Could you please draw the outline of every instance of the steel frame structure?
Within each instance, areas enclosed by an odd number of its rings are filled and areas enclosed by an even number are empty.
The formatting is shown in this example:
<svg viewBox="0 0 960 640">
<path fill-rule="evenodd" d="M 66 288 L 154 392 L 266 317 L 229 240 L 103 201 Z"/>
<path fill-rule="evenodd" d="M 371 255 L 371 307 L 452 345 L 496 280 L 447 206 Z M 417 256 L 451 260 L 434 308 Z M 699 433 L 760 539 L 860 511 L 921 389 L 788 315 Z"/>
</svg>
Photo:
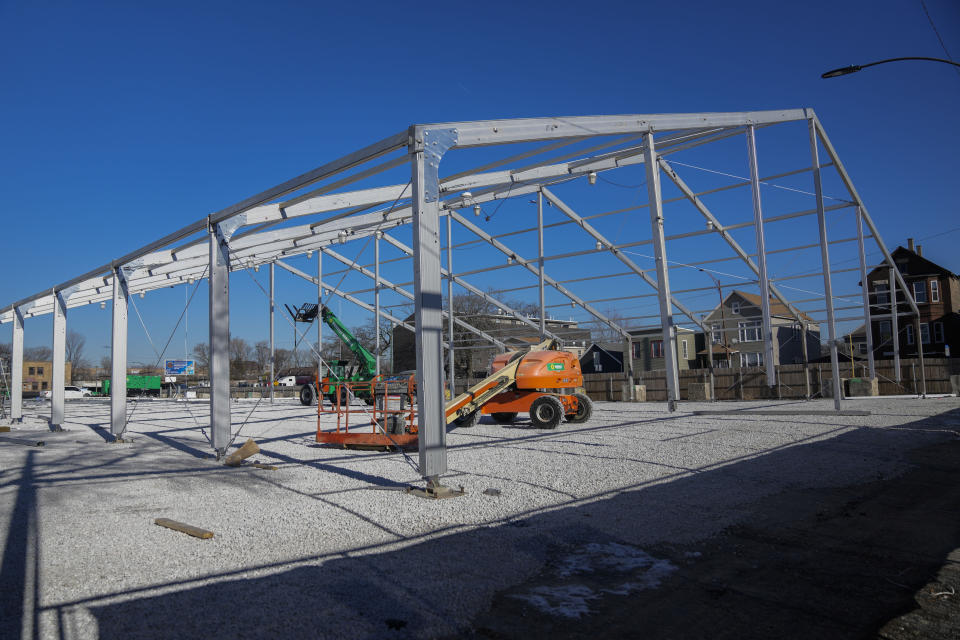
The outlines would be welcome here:
<svg viewBox="0 0 960 640">
<path fill-rule="evenodd" d="M 452 385 L 453 324 L 458 324 L 484 344 L 503 349 L 504 343 L 444 308 L 442 282 L 447 281 L 446 297 L 451 301 L 456 284 L 523 323 L 542 337 L 553 336 L 546 323 L 545 288 L 623 338 L 632 361 L 629 329 L 566 286 L 588 278 L 560 280 L 547 275 L 545 263 L 601 253 L 611 255 L 628 270 L 594 277 L 636 277 L 648 292 L 603 300 L 657 296 L 667 369 L 668 403 L 672 411 L 680 397 L 675 348 L 675 311 L 707 333 L 698 311 L 688 308 L 676 295 L 697 289 L 670 290 L 670 241 L 717 234 L 735 255 L 697 262 L 705 264 L 738 259 L 751 271 L 760 287 L 768 385 L 775 385 L 771 340 L 770 295 L 782 303 L 806 334 L 808 322 L 780 286 L 785 279 L 822 276 L 832 365 L 835 409 L 841 408 L 832 274 L 866 270 L 864 239 L 875 241 L 915 317 L 919 311 L 878 230 L 815 113 L 810 108 L 772 111 L 515 119 L 416 125 L 212 214 L 147 245 L 43 291 L 3 307 L 0 323 L 13 323 L 12 417 L 22 419 L 21 383 L 24 319 L 54 313 L 54 383 L 50 422 L 55 428 L 63 423 L 63 347 L 68 309 L 100 302 L 112 302 L 113 381 L 118 392 L 125 377 L 128 296 L 208 278 L 212 446 L 222 456 L 231 442 L 229 383 L 229 273 L 265 264 L 270 266 L 270 347 L 273 355 L 274 266 L 314 283 L 321 303 L 324 290 L 374 313 L 378 327 L 381 317 L 416 333 L 421 475 L 432 484 L 447 471 L 445 439 L 443 349 L 447 347 Z M 582 216 L 554 191 L 559 184 L 582 177 L 594 184 L 597 174 L 632 166 L 644 169 L 648 202 L 616 211 Z M 669 156 L 740 135 L 746 138 L 750 178 L 696 193 L 678 173 Z M 787 123 L 806 123 L 812 165 L 766 177 L 760 175 L 755 139 L 758 130 Z M 536 194 L 536 226 L 495 236 L 473 223 L 457 210 Z M 522 288 L 483 291 L 469 276 L 518 266 L 535 277 L 540 318 L 528 318 L 498 296 Z M 764 218 L 760 187 L 770 180 L 811 172 L 815 207 Z M 764 238 L 765 225 L 816 215 L 819 243 L 768 251 Z M 648 208 L 651 238 L 617 244 L 590 222 L 598 217 Z M 821 271 L 800 276 L 769 277 L 766 258 L 773 253 L 813 247 L 821 249 Z M 754 209 L 751 221 L 725 225 L 704 202 L 704 196 L 749 186 Z M 445 156 L 455 150 L 525 145 L 519 153 L 443 177 L 440 171 Z M 573 225 L 597 242 L 597 248 L 545 256 L 544 229 Z M 665 204 L 686 201 L 707 221 L 707 228 L 668 235 L 664 234 Z M 453 252 L 467 245 L 492 247 L 506 257 L 508 263 L 454 272 Z M 857 238 L 831 240 L 827 234 L 826 215 L 849 208 L 856 209 Z M 830 244 L 857 241 L 859 269 L 830 271 Z M 375 239 L 374 264 L 362 264 L 338 253 L 330 245 Z M 836 172 L 850 199 L 825 205 L 821 173 L 830 167 Z M 414 305 L 414 324 L 392 315 L 381 301 L 381 290 L 398 294 Z M 347 272 L 370 278 L 373 288 L 347 292 L 323 279 Z M 412 260 L 412 282 L 394 283 L 382 276 L 381 266 L 405 260 Z M 125 396 L 114 392 L 111 401 L 111 432 L 119 438 L 126 427 Z M 409 182 L 352 188 L 405 165 L 410 167 Z M 536 256 L 523 255 L 503 240 L 527 232 L 537 233 Z M 284 262 L 283 258 L 318 252 L 316 278 Z M 640 268 L 627 252 L 652 244 L 655 268 Z M 750 253 L 732 237 L 731 231 L 753 227 L 757 251 Z M 392 228 L 412 226 L 412 247 L 389 234 Z M 544 202 L 565 215 L 563 222 L 544 223 Z M 453 245 L 453 223 L 475 236 L 469 241 Z M 403 253 L 402 257 L 380 260 L 381 240 Z M 682 195 L 665 200 L 660 183 L 663 175 Z M 322 271 L 324 254 L 346 265 L 340 271 Z M 864 291 L 861 309 L 869 327 L 870 302 Z M 447 217 L 446 242 L 441 242 L 440 218 Z M 441 264 L 441 251 L 447 250 L 446 269 Z M 372 304 L 359 297 L 373 291 Z M 830 162 L 821 163 L 821 149 Z"/>
</svg>

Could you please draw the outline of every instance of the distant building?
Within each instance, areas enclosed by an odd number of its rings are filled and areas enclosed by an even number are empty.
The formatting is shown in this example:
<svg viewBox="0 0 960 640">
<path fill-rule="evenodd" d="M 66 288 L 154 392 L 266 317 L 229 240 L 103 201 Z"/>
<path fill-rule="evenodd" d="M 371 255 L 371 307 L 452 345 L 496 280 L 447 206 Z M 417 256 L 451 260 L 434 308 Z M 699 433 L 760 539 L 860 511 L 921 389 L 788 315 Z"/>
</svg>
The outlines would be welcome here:
<svg viewBox="0 0 960 640">
<path fill-rule="evenodd" d="M 40 361 L 24 361 L 23 366 L 23 378 L 22 389 L 24 397 L 31 397 L 37 395 L 41 392 L 52 389 L 52 362 L 48 361 L 44 362 Z M 70 362 L 65 362 L 65 385 L 70 385 L 72 381 L 72 366 Z"/>
<path fill-rule="evenodd" d="M 953 358 L 960 354 L 960 276 L 923 257 L 921 245 L 914 246 L 913 239 L 908 239 L 908 248 L 899 246 L 891 254 L 917 304 L 920 314 L 920 341 L 925 355 L 944 356 L 948 350 Z M 893 358 L 893 352 L 889 267 L 883 266 L 874 269 L 866 276 L 871 308 L 871 326 L 875 358 Z M 918 351 L 912 310 L 897 287 L 899 354 L 905 357 L 916 356 Z"/>
<path fill-rule="evenodd" d="M 762 333 L 762 321 L 761 298 L 757 295 L 734 290 L 705 318 L 705 325 L 713 327 L 713 342 L 720 347 L 714 349 L 714 367 L 728 367 L 763 366 L 765 349 Z M 769 304 L 770 308 L 774 365 L 803 363 L 802 328 L 787 307 L 771 297 Z M 801 313 L 800 317 L 807 325 L 807 347 L 809 359 L 814 359 L 820 354 L 820 327 L 808 315 Z M 710 353 L 704 347 L 702 355 L 698 352 L 701 365 L 705 367 Z"/>
</svg>

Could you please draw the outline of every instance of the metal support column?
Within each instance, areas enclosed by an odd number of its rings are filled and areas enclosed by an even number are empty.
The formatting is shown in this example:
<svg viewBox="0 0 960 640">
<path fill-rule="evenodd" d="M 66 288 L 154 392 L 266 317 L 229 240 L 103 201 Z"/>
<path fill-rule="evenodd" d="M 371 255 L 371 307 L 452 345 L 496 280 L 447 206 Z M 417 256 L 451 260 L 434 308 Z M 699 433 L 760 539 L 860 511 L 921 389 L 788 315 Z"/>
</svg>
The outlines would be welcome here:
<svg viewBox="0 0 960 640">
<path fill-rule="evenodd" d="M 624 340 L 623 345 L 623 359 L 622 366 L 627 379 L 628 387 L 628 394 L 630 401 L 635 401 L 635 386 L 633 374 L 633 364 L 632 353 L 633 349 L 631 336 L 627 336 Z"/>
<path fill-rule="evenodd" d="M 750 124 L 746 133 L 754 217 L 761 303 L 762 323 L 766 375 L 768 387 L 773 387 L 776 383 L 776 375 L 771 322 L 769 281 L 767 275 L 766 257 L 758 166 L 756 151 L 755 131 L 754 126 Z"/>
<path fill-rule="evenodd" d="M 273 404 L 275 400 L 275 387 L 274 383 L 276 375 L 275 368 L 275 263 L 271 262 L 269 266 L 269 346 L 270 352 L 269 356 L 270 368 L 269 382 L 270 394 L 270 403 Z"/>
<path fill-rule="evenodd" d="M 230 339 L 229 320 L 229 268 L 230 264 L 228 240 L 219 224 L 213 224 L 209 230 L 209 363 L 210 385 L 210 422 L 213 447 L 216 451 L 218 459 L 224 455 L 229 444 L 231 436 L 230 377 L 229 346 Z"/>
<path fill-rule="evenodd" d="M 662 328 L 663 344 L 666 374 L 668 411 L 676 411 L 676 404 L 679 398 L 679 379 L 675 338 L 672 314 L 670 286 L 665 251 L 662 202 L 660 184 L 660 169 L 656 159 L 653 132 L 647 132 L 644 136 L 644 153 L 647 178 L 648 197 L 657 276 L 659 305 Z"/>
<path fill-rule="evenodd" d="M 382 236 L 382 231 L 377 231 L 375 235 L 375 242 L 374 246 L 375 260 L 374 304 L 375 310 L 375 345 L 376 373 L 380 376 L 381 370 L 381 347 L 380 324 L 380 243 Z"/>
<path fill-rule="evenodd" d="M 447 254 L 447 278 L 448 320 L 448 382 L 450 398 L 456 397 L 455 376 L 455 357 L 454 336 L 455 316 L 453 288 L 452 235 L 452 218 L 448 215 L 446 228 L 447 234 L 446 240 Z"/>
<path fill-rule="evenodd" d="M 446 428 L 443 395 L 443 381 L 441 264 L 438 203 L 439 193 L 438 164 L 447 145 L 440 145 L 433 130 L 414 129 L 415 133 L 410 155 L 412 166 L 413 207 L 414 293 L 416 337 L 417 391 L 419 430 L 419 462 L 420 472 L 430 486 L 439 486 L 439 475 L 447 471 Z"/>
<path fill-rule="evenodd" d="M 538 289 L 539 311 L 540 339 L 542 342 L 545 338 L 546 332 L 545 323 L 544 270 L 543 227 L 543 195 L 541 190 L 537 190 L 537 214 L 538 246 Z"/>
<path fill-rule="evenodd" d="M 914 322 L 916 339 L 917 351 L 921 376 L 921 383 L 920 396 L 926 399 L 926 384 L 924 360 L 923 349 L 923 342 L 921 332 L 920 313 L 916 313 L 914 317 Z M 928 332 L 930 329 L 928 326 Z"/>
<path fill-rule="evenodd" d="M 802 322 L 801 325 L 802 353 L 804 368 L 805 393 L 805 397 L 808 401 L 811 397 L 810 365 L 808 351 L 808 326 L 806 322 Z"/>
<path fill-rule="evenodd" d="M 11 376 L 11 421 L 16 422 L 22 422 L 23 360 L 23 344 L 24 318 L 21 311 L 18 307 L 13 307 L 12 312 L 13 318 Z"/>
<path fill-rule="evenodd" d="M 822 267 L 824 282 L 826 309 L 828 325 L 828 335 L 831 357 L 832 379 L 834 407 L 839 411 L 841 407 L 841 390 L 837 348 L 834 306 L 826 224 L 823 200 L 822 184 L 817 135 L 814 122 L 811 118 L 808 122 L 810 148 L 811 152 L 820 243 Z"/>
<path fill-rule="evenodd" d="M 50 423 L 55 431 L 61 431 L 64 420 L 65 372 L 66 309 L 66 302 L 60 292 L 53 291 L 53 337 L 51 395 L 51 414 Z"/>
<path fill-rule="evenodd" d="M 316 319 L 317 325 L 317 378 L 318 382 L 317 395 L 318 406 L 322 406 L 322 402 L 321 385 L 323 377 L 322 348 L 322 332 L 323 326 L 322 315 L 322 297 L 323 293 L 322 282 L 322 251 L 317 251 L 317 295 L 318 315 Z"/>
<path fill-rule="evenodd" d="M 865 335 L 867 350 L 869 377 L 873 380 L 876 376 L 872 332 L 871 312 L 870 311 L 869 288 L 867 279 L 866 256 L 864 247 L 863 220 L 862 210 L 858 207 L 856 215 L 858 247 L 864 316 Z"/>
<path fill-rule="evenodd" d="M 710 389 L 711 401 L 716 401 L 715 386 L 714 355 L 713 356 L 714 334 L 713 323 L 708 324 L 708 333 L 707 337 L 708 341 L 707 347 L 709 363 Z"/>
<path fill-rule="evenodd" d="M 894 268 L 890 267 L 888 272 L 889 282 L 888 287 L 890 291 L 891 325 L 891 338 L 893 349 L 893 361 L 895 380 L 898 384 L 902 381 L 900 357 L 899 344 L 900 346 L 899 329 L 899 324 L 897 294 L 897 282 L 895 278 L 896 274 Z"/>
<path fill-rule="evenodd" d="M 116 438 L 121 438 L 126 427 L 127 391 L 127 356 L 129 288 L 123 268 L 119 265 L 114 267 L 113 274 L 111 360 L 110 415 L 111 413 L 110 428 L 111 434 Z"/>
</svg>

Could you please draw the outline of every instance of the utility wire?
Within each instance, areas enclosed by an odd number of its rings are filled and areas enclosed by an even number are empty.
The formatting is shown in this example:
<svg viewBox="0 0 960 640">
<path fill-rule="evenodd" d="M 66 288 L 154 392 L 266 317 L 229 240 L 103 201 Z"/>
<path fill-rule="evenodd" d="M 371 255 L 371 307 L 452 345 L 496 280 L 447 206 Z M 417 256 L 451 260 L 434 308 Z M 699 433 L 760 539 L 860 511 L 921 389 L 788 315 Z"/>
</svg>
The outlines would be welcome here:
<svg viewBox="0 0 960 640">
<path fill-rule="evenodd" d="M 940 45 L 948 59 L 955 64 L 955 63 L 936 26 L 934 22 L 924 1 L 925 0 L 920 0 L 921 6 Z M 954 67 L 955 71 L 960 75 L 960 67 Z"/>
</svg>

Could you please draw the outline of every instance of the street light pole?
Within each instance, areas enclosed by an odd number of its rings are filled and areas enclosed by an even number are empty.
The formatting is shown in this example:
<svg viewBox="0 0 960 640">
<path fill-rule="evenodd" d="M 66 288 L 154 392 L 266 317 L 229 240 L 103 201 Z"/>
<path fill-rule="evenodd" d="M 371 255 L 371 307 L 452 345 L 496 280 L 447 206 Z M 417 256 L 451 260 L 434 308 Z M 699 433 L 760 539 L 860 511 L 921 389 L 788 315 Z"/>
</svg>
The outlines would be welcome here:
<svg viewBox="0 0 960 640">
<path fill-rule="evenodd" d="M 960 64 L 947 59 L 928 57 L 899 57 L 897 58 L 887 59 L 860 65 L 852 65 L 828 71 L 822 74 L 821 78 L 825 79 L 847 75 L 858 72 L 866 68 L 882 64 L 899 61 L 934 61 L 960 67 Z"/>
</svg>

